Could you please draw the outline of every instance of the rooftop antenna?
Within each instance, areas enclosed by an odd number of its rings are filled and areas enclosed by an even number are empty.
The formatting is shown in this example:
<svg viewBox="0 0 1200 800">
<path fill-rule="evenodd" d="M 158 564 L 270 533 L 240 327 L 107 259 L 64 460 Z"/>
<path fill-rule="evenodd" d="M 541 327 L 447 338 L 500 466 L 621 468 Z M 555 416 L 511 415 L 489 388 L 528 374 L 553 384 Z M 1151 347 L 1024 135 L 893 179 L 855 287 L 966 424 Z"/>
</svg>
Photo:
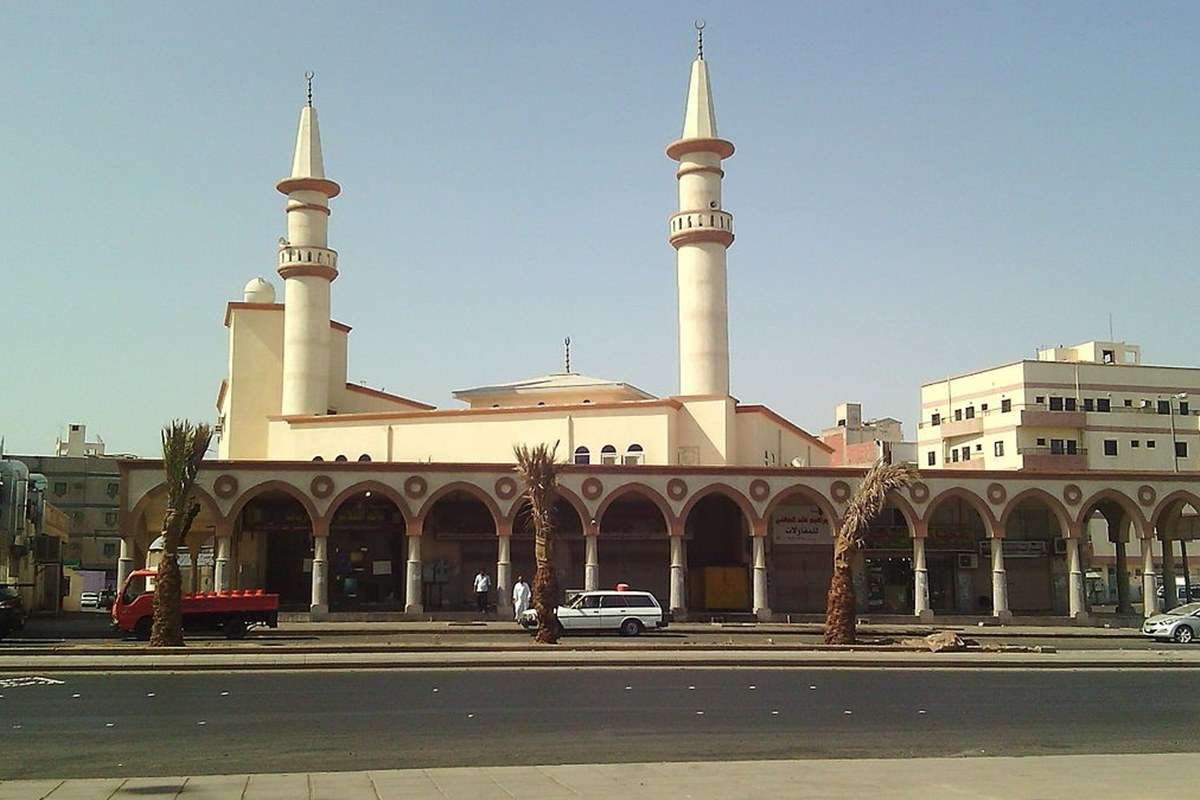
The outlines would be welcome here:
<svg viewBox="0 0 1200 800">
<path fill-rule="evenodd" d="M 569 336 L 564 339 L 565 357 L 565 370 L 566 374 L 571 374 L 570 351 L 571 340 Z"/>
<path fill-rule="evenodd" d="M 313 98 L 312 83 L 316 73 L 310 70 L 305 72 L 305 78 L 307 86 L 307 106 L 311 108 L 313 104 L 312 100 Z"/>
<path fill-rule="evenodd" d="M 697 57 L 699 60 L 703 60 L 703 29 L 705 28 L 706 24 L 703 18 L 699 18 L 694 21 L 694 26 L 697 32 Z"/>
</svg>

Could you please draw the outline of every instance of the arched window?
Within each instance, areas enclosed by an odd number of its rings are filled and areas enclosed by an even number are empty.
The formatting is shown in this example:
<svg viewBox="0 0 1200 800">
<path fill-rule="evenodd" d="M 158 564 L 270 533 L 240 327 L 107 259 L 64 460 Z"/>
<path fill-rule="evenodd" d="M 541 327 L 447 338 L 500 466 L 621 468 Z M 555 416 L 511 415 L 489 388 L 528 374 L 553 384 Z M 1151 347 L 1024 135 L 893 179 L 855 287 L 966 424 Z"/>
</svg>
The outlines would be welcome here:
<svg viewBox="0 0 1200 800">
<path fill-rule="evenodd" d="M 371 458 L 369 455 L 364 453 L 359 456 L 357 460 L 360 462 L 370 462 Z"/>
<path fill-rule="evenodd" d="M 612 465 L 617 464 L 617 453 L 616 448 L 610 444 L 603 446 L 601 453 L 601 464 Z"/>
<path fill-rule="evenodd" d="M 573 463 L 579 465 L 586 465 L 591 463 L 590 458 L 590 452 L 588 448 L 583 446 L 575 448 L 574 454 Z"/>
<path fill-rule="evenodd" d="M 640 444 L 634 443 L 629 445 L 625 453 L 623 461 L 624 465 L 635 465 L 644 463 L 644 451 Z"/>
<path fill-rule="evenodd" d="M 322 456 L 318 455 L 317 455 L 312 458 L 313 463 L 314 462 L 323 462 L 324 460 Z"/>
<path fill-rule="evenodd" d="M 346 456 L 344 454 L 340 454 L 336 456 L 335 461 L 338 462 L 345 462 L 348 460 Z"/>
</svg>

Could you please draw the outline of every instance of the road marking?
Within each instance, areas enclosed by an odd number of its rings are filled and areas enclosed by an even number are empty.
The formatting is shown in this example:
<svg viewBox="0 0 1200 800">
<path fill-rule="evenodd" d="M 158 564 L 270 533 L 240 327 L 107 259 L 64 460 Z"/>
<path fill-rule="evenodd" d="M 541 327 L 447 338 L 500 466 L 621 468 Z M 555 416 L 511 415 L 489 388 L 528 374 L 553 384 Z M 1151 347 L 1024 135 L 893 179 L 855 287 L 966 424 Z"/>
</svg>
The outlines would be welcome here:
<svg viewBox="0 0 1200 800">
<path fill-rule="evenodd" d="M 777 710 L 773 710 L 772 709 L 771 714 L 776 716 L 779 715 L 780 712 Z"/>
<path fill-rule="evenodd" d="M 749 685 L 748 688 L 751 691 L 753 691 L 757 689 L 756 685 Z"/>
<path fill-rule="evenodd" d="M 844 715 L 851 715 L 853 712 L 850 710 L 844 710 Z"/>
<path fill-rule="evenodd" d="M 705 712 L 703 710 L 699 710 L 695 712 L 698 715 L 704 715 Z"/>
<path fill-rule="evenodd" d="M 148 692 L 146 696 L 149 698 L 152 698 L 156 696 L 157 695 L 153 692 Z"/>
<path fill-rule="evenodd" d="M 105 723 L 105 727 L 110 728 L 114 727 L 116 723 L 112 722 L 107 722 L 109 723 Z"/>
<path fill-rule="evenodd" d="M 41 676 L 20 676 L 22 677 L 6 678 L 0 679 L 0 688 L 16 688 L 28 686 L 57 685 L 61 685 L 65 683 L 63 681 Z"/>
</svg>

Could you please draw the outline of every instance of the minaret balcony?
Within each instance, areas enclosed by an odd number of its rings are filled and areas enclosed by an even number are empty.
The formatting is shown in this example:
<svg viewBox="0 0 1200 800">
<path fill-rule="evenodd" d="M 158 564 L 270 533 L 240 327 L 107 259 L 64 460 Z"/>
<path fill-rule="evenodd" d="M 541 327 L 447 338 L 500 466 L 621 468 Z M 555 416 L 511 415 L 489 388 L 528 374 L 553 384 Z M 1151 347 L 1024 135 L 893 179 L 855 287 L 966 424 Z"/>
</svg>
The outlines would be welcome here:
<svg viewBox="0 0 1200 800">
<path fill-rule="evenodd" d="M 331 249 L 312 246 L 290 245 L 281 245 L 279 249 L 278 272 L 284 279 L 294 276 L 315 275 L 325 277 L 331 280 L 337 276 L 337 252 Z"/>
<path fill-rule="evenodd" d="M 677 248 L 683 245 L 698 242 L 716 242 L 728 247 L 734 239 L 732 214 L 724 211 L 715 210 L 702 210 L 680 211 L 669 218 L 669 243 Z"/>
</svg>

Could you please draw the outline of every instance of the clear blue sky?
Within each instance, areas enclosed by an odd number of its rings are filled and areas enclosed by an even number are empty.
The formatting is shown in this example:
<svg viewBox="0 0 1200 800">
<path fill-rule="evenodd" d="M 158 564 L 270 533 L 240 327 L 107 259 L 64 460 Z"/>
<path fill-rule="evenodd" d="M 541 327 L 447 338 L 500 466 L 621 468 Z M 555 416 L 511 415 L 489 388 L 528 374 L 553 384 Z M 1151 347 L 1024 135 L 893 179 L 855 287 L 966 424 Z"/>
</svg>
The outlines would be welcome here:
<svg viewBox="0 0 1200 800">
<path fill-rule="evenodd" d="M 288 169 L 306 68 L 314 70 L 328 174 L 344 186 L 330 222 L 342 274 L 333 287 L 334 318 L 352 325 L 349 377 L 443 406 L 452 389 L 555 371 L 569 334 L 577 370 L 669 394 L 677 387 L 674 255 L 664 238 L 676 184 L 663 146 L 678 135 L 696 16 L 704 16 L 720 131 L 739 148 L 726 164 L 725 199 L 739 230 L 729 261 L 733 393 L 744 402 L 765 402 L 809 429 L 828 425 L 838 400 L 862 400 L 867 415 L 897 415 L 912 436 L 921 381 L 1031 355 L 1036 346 L 1107 337 L 1110 311 L 1117 337 L 1141 343 L 1149 363 L 1195 364 L 1200 170 L 1200 6 L 1190 3 L 415 3 L 28 3 L 6 5 L 0 81 L 4 354 L 0 425 L 10 452 L 46 452 L 67 421 L 84 421 L 114 449 L 155 455 L 159 425 L 176 415 L 209 420 L 227 356 L 223 308 L 255 274 L 273 279 L 274 244 L 284 229 L 283 200 L 273 185 Z"/>
</svg>

